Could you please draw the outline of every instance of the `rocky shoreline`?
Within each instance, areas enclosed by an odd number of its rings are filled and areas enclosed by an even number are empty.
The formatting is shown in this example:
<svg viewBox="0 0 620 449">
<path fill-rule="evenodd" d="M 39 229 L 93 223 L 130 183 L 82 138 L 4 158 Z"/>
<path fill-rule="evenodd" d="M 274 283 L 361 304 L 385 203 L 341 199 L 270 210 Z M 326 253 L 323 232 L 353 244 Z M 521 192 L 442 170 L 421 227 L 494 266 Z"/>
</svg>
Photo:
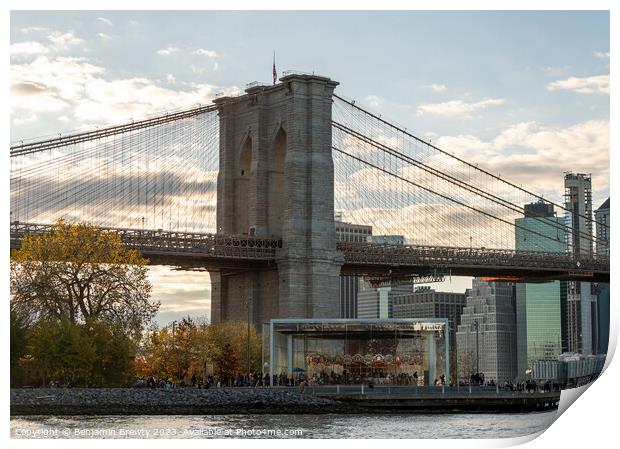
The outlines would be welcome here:
<svg viewBox="0 0 620 449">
<path fill-rule="evenodd" d="M 355 413 L 361 411 L 353 405 L 301 393 L 296 389 L 260 388 L 220 388 L 202 389 L 188 388 L 170 389 L 125 388 L 107 389 L 91 389 L 83 388 L 59 389 L 10 389 L 10 411 L 12 416 L 23 415 L 118 415 L 207 414 L 296 414 Z"/>
<path fill-rule="evenodd" d="M 98 389 L 79 388 L 65 389 L 10 389 L 10 416 L 41 415 L 210 415 L 237 414 L 314 414 L 435 413 L 450 413 L 459 412 L 488 413 L 541 411 L 558 408 L 560 393 L 513 394 L 509 393 L 496 394 L 491 392 L 441 394 L 429 392 L 418 394 L 405 393 L 364 395 L 356 394 L 342 394 L 335 398 L 320 397 L 309 393 L 302 394 L 295 388 L 222 388 L 200 389 L 191 388 L 165 389 L 134 388 Z"/>
</svg>

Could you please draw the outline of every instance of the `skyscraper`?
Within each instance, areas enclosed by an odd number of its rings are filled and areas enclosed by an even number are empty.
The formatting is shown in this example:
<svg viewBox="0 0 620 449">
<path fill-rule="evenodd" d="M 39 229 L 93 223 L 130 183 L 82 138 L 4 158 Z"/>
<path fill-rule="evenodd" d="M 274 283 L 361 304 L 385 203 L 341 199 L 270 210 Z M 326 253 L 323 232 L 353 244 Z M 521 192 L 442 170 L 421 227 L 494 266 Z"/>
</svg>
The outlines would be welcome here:
<svg viewBox="0 0 620 449">
<path fill-rule="evenodd" d="M 596 285 L 597 301 L 597 316 L 598 320 L 597 351 L 600 354 L 606 354 L 608 349 L 610 320 L 610 288 L 608 283 L 600 283 Z M 595 211 L 596 231 L 597 240 L 596 243 L 596 254 L 609 257 L 610 253 L 610 200 L 609 198 Z"/>
<path fill-rule="evenodd" d="M 516 283 L 517 362 L 517 377 L 521 378 L 535 360 L 555 360 L 562 352 L 561 338 L 562 334 L 561 293 L 561 281 L 542 283 Z M 555 217 L 553 205 L 539 201 L 524 206 L 524 217 L 515 220 L 515 250 L 523 251 L 566 252 L 566 233 L 561 227 L 564 223 L 564 218 Z"/>
<path fill-rule="evenodd" d="M 570 281 L 566 284 L 566 298 L 564 304 L 565 323 L 563 331 L 563 349 L 569 352 L 580 353 L 586 355 L 596 352 L 597 346 L 597 304 L 594 285 L 588 282 Z M 593 242 L 591 176 L 586 174 L 565 173 L 565 196 L 566 222 L 570 229 L 567 240 L 570 250 L 576 254 L 592 254 L 594 249 Z"/>
<path fill-rule="evenodd" d="M 596 255 L 610 256 L 610 248 L 609 244 L 610 238 L 610 197 L 595 211 L 596 231 Z"/>
<path fill-rule="evenodd" d="M 367 282 L 362 282 L 358 297 L 358 301 L 357 318 L 393 318 L 392 308 L 393 304 L 393 298 L 413 292 L 413 283 L 403 284 L 395 283 L 389 286 L 374 287 Z"/>
<path fill-rule="evenodd" d="M 357 276 L 340 276 L 340 318 L 357 318 L 357 307 L 358 293 L 360 289 L 360 278 Z M 342 215 L 336 215 L 335 228 L 336 226 L 336 238 L 338 241 L 353 242 L 366 242 L 372 234 L 372 226 L 363 225 L 348 223 L 342 221 Z"/>
<path fill-rule="evenodd" d="M 374 287 L 368 282 L 362 282 L 358 293 L 357 308 L 357 318 L 388 318 L 392 317 L 392 298 L 401 294 L 406 294 L 413 291 L 413 285 L 395 282 L 388 286 Z M 370 241 L 374 243 L 393 245 L 404 245 L 404 236 L 400 235 L 374 235 L 369 237 Z"/>
<path fill-rule="evenodd" d="M 513 381 L 517 376 L 516 330 L 514 291 L 514 285 L 506 282 L 486 282 L 479 278 L 473 278 L 472 289 L 467 291 L 467 304 L 463 310 L 457 332 L 457 358 L 459 379 L 467 380 L 472 373 L 479 372 L 484 373 L 486 381 L 493 379 L 500 382 Z"/>
</svg>

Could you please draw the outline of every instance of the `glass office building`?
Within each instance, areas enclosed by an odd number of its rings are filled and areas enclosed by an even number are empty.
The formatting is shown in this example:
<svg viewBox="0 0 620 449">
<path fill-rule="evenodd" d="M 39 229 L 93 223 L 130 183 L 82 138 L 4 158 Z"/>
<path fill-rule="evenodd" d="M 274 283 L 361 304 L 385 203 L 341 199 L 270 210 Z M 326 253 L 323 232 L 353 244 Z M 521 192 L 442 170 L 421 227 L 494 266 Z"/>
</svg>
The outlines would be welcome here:
<svg viewBox="0 0 620 449">
<path fill-rule="evenodd" d="M 442 380 L 449 385 L 449 340 L 446 336 L 447 319 L 274 319 L 269 322 L 269 336 L 264 348 L 268 361 L 264 366 L 268 367 L 271 377 L 285 372 L 288 376 L 303 377 L 318 383 L 355 384 L 372 382 L 378 384 L 404 384 L 431 385 Z"/>
<path fill-rule="evenodd" d="M 527 369 L 532 367 L 532 363 L 536 360 L 555 360 L 562 352 L 561 281 L 540 283 L 517 283 L 516 289 L 517 351 L 517 378 L 523 378 Z M 523 251 L 566 252 L 566 233 L 557 226 L 563 224 L 565 219 L 554 216 L 553 205 L 540 202 L 525 205 L 525 217 L 516 220 L 515 236 L 516 250 Z"/>
</svg>

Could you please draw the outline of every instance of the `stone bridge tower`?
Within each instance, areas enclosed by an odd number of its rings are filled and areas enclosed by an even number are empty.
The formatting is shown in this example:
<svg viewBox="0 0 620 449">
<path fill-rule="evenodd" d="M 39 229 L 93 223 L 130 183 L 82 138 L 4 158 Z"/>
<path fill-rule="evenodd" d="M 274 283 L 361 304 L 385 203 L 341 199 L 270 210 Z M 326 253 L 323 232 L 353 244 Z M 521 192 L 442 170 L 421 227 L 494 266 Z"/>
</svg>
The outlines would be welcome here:
<svg viewBox="0 0 620 449">
<path fill-rule="evenodd" d="M 270 270 L 238 272 L 211 272 L 212 288 L 211 318 L 213 323 L 229 319 L 246 320 L 249 314 L 257 327 L 273 318 L 339 317 L 339 276 L 344 257 L 336 250 L 334 218 L 334 171 L 331 146 L 332 93 L 338 83 L 324 77 L 296 74 L 283 77 L 278 85 L 249 87 L 244 96 L 216 98 L 220 119 L 220 157 L 217 190 L 217 233 L 282 238 L 283 246 L 277 253 L 277 266 Z"/>
</svg>

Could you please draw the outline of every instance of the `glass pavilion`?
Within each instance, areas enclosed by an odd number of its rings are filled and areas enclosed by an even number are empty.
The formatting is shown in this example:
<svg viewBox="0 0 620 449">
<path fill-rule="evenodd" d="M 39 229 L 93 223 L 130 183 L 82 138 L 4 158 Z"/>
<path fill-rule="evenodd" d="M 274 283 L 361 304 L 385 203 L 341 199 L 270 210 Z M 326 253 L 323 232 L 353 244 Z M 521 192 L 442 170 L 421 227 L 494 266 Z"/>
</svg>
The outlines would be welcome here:
<svg viewBox="0 0 620 449">
<path fill-rule="evenodd" d="M 345 384 L 374 383 L 431 385 L 442 381 L 449 385 L 449 338 L 445 338 L 448 327 L 448 319 L 429 318 L 425 319 L 274 319 L 269 322 L 268 342 L 266 341 L 267 333 L 263 331 L 263 353 L 268 360 L 264 367 L 269 369 L 272 386 L 276 375 L 285 374 L 287 378 L 298 379 L 302 377 L 318 384 Z"/>
</svg>

